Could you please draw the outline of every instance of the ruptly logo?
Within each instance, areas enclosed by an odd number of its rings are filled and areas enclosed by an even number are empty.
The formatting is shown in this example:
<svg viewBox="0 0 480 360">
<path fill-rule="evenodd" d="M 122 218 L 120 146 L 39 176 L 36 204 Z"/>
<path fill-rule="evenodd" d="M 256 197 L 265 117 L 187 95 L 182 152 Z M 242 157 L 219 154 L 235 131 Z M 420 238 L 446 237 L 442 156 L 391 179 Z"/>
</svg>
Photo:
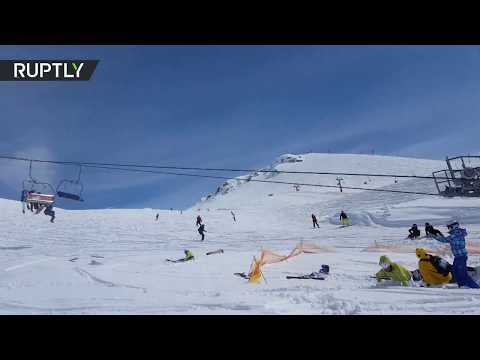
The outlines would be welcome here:
<svg viewBox="0 0 480 360">
<path fill-rule="evenodd" d="M 90 79 L 99 61 L 100 60 L 0 60 L 0 81 L 86 81 Z"/>
</svg>

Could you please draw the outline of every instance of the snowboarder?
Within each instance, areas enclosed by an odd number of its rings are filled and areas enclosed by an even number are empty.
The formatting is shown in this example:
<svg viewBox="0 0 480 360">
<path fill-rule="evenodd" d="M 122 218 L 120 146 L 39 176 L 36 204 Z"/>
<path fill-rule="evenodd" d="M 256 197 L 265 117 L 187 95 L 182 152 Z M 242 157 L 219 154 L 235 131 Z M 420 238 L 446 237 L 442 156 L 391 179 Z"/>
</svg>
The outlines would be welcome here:
<svg viewBox="0 0 480 360">
<path fill-rule="evenodd" d="M 345 212 L 342 210 L 340 214 L 340 221 L 341 225 L 345 226 L 349 225 L 349 220 Z"/>
<path fill-rule="evenodd" d="M 432 255 L 427 253 L 425 249 L 417 248 L 416 250 L 416 254 L 419 259 L 418 265 L 423 281 L 426 286 L 436 285 L 440 285 L 445 284 L 451 282 L 452 278 L 451 269 L 451 265 L 440 257 Z"/>
<path fill-rule="evenodd" d="M 52 205 L 48 205 L 45 209 L 44 214 L 48 216 L 51 216 L 51 218 L 50 222 L 53 223 L 54 223 L 55 216 L 55 212 Z"/>
<path fill-rule="evenodd" d="M 205 224 L 201 224 L 199 228 L 198 227 L 198 231 L 199 233 L 202 237 L 201 241 L 204 241 L 205 235 L 204 233 L 206 232 L 205 228 Z"/>
<path fill-rule="evenodd" d="M 231 214 L 233 218 L 234 222 L 236 222 L 235 213 L 234 215 L 233 211 L 231 211 Z"/>
<path fill-rule="evenodd" d="M 156 216 L 156 220 L 157 222 L 159 218 L 159 214 L 157 212 Z"/>
<path fill-rule="evenodd" d="M 468 254 L 465 243 L 465 237 L 467 233 L 466 229 L 460 228 L 459 223 L 456 221 L 447 225 L 448 231 L 450 235 L 446 237 L 442 236 L 434 236 L 435 239 L 443 243 L 450 243 L 452 253 L 454 257 L 453 267 L 452 271 L 454 280 L 458 285 L 459 287 L 480 288 L 480 287 L 467 273 L 467 265 Z"/>
<path fill-rule="evenodd" d="M 379 265 L 383 268 L 374 275 L 379 283 L 383 279 L 389 279 L 393 281 L 398 282 L 402 284 L 402 286 L 409 286 L 409 282 L 411 281 L 412 276 L 410 272 L 406 269 L 400 265 L 391 261 L 386 255 L 382 255 L 379 261 Z"/>
<path fill-rule="evenodd" d="M 411 228 L 408 230 L 409 232 L 408 238 L 413 240 L 414 239 L 419 238 L 421 234 L 419 229 L 418 228 L 417 224 L 413 224 Z"/>
<path fill-rule="evenodd" d="M 320 228 L 319 227 L 319 226 L 316 216 L 313 214 L 311 215 L 314 229 L 316 227 Z"/>
<path fill-rule="evenodd" d="M 198 215 L 196 221 L 196 225 L 197 227 L 201 225 L 202 223 L 202 217 L 201 219 L 200 215 Z"/>
<path fill-rule="evenodd" d="M 434 228 L 432 225 L 427 222 L 426 224 L 425 222 L 425 232 L 427 237 L 431 237 L 428 235 L 436 236 L 438 235 L 443 236 L 443 235 L 439 230 Z"/>
</svg>

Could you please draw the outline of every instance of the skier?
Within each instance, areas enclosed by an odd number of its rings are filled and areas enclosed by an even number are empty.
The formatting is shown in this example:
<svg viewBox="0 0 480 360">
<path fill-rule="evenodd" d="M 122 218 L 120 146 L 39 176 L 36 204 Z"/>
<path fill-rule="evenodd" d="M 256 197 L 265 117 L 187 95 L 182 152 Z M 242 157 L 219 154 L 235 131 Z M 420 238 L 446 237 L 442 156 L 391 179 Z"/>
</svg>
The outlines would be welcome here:
<svg viewBox="0 0 480 360">
<path fill-rule="evenodd" d="M 416 250 L 416 254 L 419 259 L 419 263 L 418 264 L 421 275 L 426 286 L 436 285 L 440 285 L 445 284 L 451 282 L 452 278 L 451 269 L 451 265 L 440 257 L 432 255 L 427 253 L 425 249 L 417 248 Z"/>
<path fill-rule="evenodd" d="M 53 223 L 54 223 L 55 215 L 55 211 L 53 209 L 53 204 L 52 206 L 51 204 L 47 206 L 44 212 L 45 215 L 50 216 L 51 216 L 51 218 L 50 222 Z"/>
<path fill-rule="evenodd" d="M 313 214 L 311 215 L 314 229 L 316 227 L 320 228 L 319 227 L 319 226 L 316 216 Z"/>
<path fill-rule="evenodd" d="M 184 250 L 185 256 L 184 258 L 179 259 L 175 260 L 167 259 L 167 261 L 176 263 L 179 262 L 184 262 L 192 260 L 194 260 L 194 258 L 193 254 L 190 250 L 186 249 L 188 250 Z"/>
<path fill-rule="evenodd" d="M 156 216 L 156 220 L 157 222 L 159 218 L 159 214 L 157 212 Z"/>
<path fill-rule="evenodd" d="M 349 220 L 345 212 L 342 210 L 340 214 L 340 221 L 341 225 L 345 226 L 349 225 Z"/>
<path fill-rule="evenodd" d="M 202 217 L 201 219 L 200 215 L 198 215 L 196 221 L 196 225 L 197 227 L 201 225 L 202 223 Z"/>
<path fill-rule="evenodd" d="M 193 253 L 189 250 L 188 249 L 184 251 L 185 255 L 185 261 L 194 260 L 194 258 Z"/>
<path fill-rule="evenodd" d="M 201 241 L 204 241 L 205 235 L 204 233 L 206 232 L 205 228 L 205 224 L 201 224 L 199 228 L 198 227 L 198 231 L 199 233 L 202 237 Z"/>
<path fill-rule="evenodd" d="M 236 222 L 235 213 L 234 215 L 233 211 L 231 211 L 231 214 L 233 218 L 234 222 Z"/>
<path fill-rule="evenodd" d="M 391 280 L 396 282 L 400 282 L 404 286 L 409 286 L 409 282 L 411 282 L 412 275 L 409 271 L 400 265 L 391 261 L 386 255 L 382 255 L 379 261 L 379 265 L 383 268 L 374 275 L 379 283 L 383 279 L 387 278 Z"/>
<path fill-rule="evenodd" d="M 413 240 L 414 239 L 418 238 L 420 235 L 421 234 L 419 229 L 418 228 L 417 224 L 413 224 L 411 229 L 410 227 L 409 231 L 408 229 L 409 233 L 408 238 Z"/>
<path fill-rule="evenodd" d="M 465 243 L 465 237 L 467 233 L 466 229 L 460 228 L 458 223 L 456 221 L 447 225 L 448 231 L 450 235 L 446 237 L 442 236 L 434 236 L 435 239 L 443 243 L 450 243 L 452 253 L 454 257 L 453 267 L 452 271 L 454 280 L 458 285 L 459 287 L 480 288 L 480 287 L 467 273 L 467 265 L 468 254 Z"/>
<path fill-rule="evenodd" d="M 443 236 L 443 235 L 439 230 L 434 228 L 432 225 L 427 222 L 426 224 L 425 222 L 425 232 L 427 237 L 431 237 L 428 235 L 436 236 L 438 235 Z"/>
</svg>

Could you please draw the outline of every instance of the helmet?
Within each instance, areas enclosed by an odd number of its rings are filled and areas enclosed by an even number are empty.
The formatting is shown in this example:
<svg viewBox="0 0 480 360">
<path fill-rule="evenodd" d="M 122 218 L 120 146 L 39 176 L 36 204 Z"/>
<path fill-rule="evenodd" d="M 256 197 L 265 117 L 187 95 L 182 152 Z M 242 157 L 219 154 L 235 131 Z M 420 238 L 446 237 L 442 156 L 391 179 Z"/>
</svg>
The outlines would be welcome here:
<svg viewBox="0 0 480 360">
<path fill-rule="evenodd" d="M 455 221 L 456 222 L 453 222 L 449 224 L 447 224 L 447 228 L 450 230 L 451 230 L 455 229 L 459 227 L 459 223 Z"/>
</svg>

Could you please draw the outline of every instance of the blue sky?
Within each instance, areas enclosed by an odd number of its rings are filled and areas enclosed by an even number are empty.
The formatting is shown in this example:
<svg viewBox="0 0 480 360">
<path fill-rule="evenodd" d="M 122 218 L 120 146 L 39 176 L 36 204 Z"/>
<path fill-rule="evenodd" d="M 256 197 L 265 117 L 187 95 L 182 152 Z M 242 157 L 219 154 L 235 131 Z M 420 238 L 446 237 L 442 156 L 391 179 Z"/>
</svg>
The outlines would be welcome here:
<svg viewBox="0 0 480 360">
<path fill-rule="evenodd" d="M 0 59 L 100 59 L 92 79 L 87 82 L 0 82 L 0 153 L 59 160 L 106 162 L 133 162 L 163 165 L 254 168 L 267 165 L 282 153 L 328 152 L 355 153 L 374 151 L 379 154 L 438 159 L 464 153 L 476 154 L 480 150 L 478 144 L 480 104 L 480 48 L 476 46 L 0 46 Z M 195 178 L 117 173 L 86 169 L 83 178 L 86 202 L 80 205 L 58 204 L 72 208 L 144 207 L 165 208 L 185 208 L 216 188 L 222 181 Z M 22 180 L 27 174 L 27 164 L 0 160 L 0 197 L 17 198 Z M 61 178 L 75 177 L 75 168 L 34 165 L 34 175 L 57 184 Z"/>
</svg>

